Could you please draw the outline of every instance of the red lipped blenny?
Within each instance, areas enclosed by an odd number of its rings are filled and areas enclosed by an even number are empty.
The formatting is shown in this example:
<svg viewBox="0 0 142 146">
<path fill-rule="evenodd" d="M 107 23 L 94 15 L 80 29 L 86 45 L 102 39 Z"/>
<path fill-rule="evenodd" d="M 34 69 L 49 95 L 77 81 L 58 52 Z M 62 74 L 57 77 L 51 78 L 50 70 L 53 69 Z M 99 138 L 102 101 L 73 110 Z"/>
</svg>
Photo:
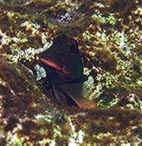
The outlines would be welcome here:
<svg viewBox="0 0 142 146">
<path fill-rule="evenodd" d="M 44 73 L 43 69 L 47 73 L 43 75 L 43 78 L 41 78 L 42 85 L 44 86 L 45 92 L 49 95 L 50 92 L 52 96 L 58 104 L 64 105 L 67 107 L 74 106 L 84 110 L 91 110 L 96 108 L 96 104 L 92 101 L 88 99 L 89 93 L 87 89 L 83 87 L 83 82 L 85 81 L 85 77 L 83 74 L 83 66 L 82 59 L 80 53 L 78 49 L 78 45 L 77 41 L 71 38 L 64 34 L 59 34 L 53 41 L 53 45 L 47 50 L 41 54 L 40 53 L 38 62 L 42 68 L 40 71 Z"/>
<path fill-rule="evenodd" d="M 52 95 L 54 96 L 58 103 L 66 103 L 72 105 L 78 106 L 78 105 L 77 101 L 65 91 L 61 89 L 58 85 L 68 84 L 73 83 L 81 83 L 83 80 L 83 66 L 81 57 L 80 53 L 78 49 L 78 45 L 77 41 L 63 34 L 56 36 L 55 39 L 53 41 L 53 45 L 47 50 L 41 54 L 39 56 L 39 64 L 45 69 L 46 73 L 46 77 L 43 78 L 42 81 L 44 80 L 43 84 L 48 88 L 46 90 L 52 89 Z"/>
<path fill-rule="evenodd" d="M 49 78 L 54 82 L 57 83 L 57 80 L 61 80 L 61 82 L 72 82 L 79 81 L 82 79 L 83 75 L 83 66 L 81 57 L 80 53 L 78 49 L 78 45 L 76 40 L 70 38 L 63 34 L 62 34 L 58 36 L 53 40 L 53 45 L 39 56 L 39 61 L 48 73 Z M 50 73 L 49 71 L 50 69 Z"/>
</svg>

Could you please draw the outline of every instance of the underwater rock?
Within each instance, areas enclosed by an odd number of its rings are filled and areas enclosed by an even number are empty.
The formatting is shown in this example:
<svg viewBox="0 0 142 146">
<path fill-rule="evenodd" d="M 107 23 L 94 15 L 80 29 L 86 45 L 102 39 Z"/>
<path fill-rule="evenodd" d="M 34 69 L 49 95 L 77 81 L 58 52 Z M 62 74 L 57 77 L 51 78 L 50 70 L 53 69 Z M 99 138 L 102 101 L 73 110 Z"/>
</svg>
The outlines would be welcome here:
<svg viewBox="0 0 142 146">
<path fill-rule="evenodd" d="M 1 108 L 2 111 L 1 114 L 4 117 L 10 118 L 11 117 L 15 117 L 17 118 L 25 116 L 31 115 L 33 110 L 34 110 L 37 108 L 34 104 L 35 101 L 40 100 L 39 98 L 43 96 L 42 95 L 36 84 L 35 78 L 30 70 L 22 64 L 21 63 L 17 63 L 19 64 L 7 62 L 3 60 L 0 60 L 0 97 L 1 95 L 0 102 L 2 103 Z"/>
</svg>

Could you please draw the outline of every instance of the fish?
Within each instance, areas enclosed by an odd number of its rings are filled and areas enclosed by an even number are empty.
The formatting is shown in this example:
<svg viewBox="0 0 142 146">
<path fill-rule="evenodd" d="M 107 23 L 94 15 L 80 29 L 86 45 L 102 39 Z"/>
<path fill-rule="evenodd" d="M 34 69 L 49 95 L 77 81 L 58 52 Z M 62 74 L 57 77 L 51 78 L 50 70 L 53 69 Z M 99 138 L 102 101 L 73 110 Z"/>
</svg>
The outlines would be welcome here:
<svg viewBox="0 0 142 146">
<path fill-rule="evenodd" d="M 55 37 L 53 41 L 53 45 L 48 49 L 46 51 L 39 55 L 39 62 L 42 67 L 46 70 L 47 75 L 44 79 L 44 86 L 47 86 L 46 90 L 50 90 L 52 94 L 52 95 L 56 100 L 58 104 L 69 106 L 73 106 L 77 107 L 81 109 L 88 109 L 90 105 L 93 105 L 94 108 L 94 104 L 90 104 L 92 102 L 88 99 L 83 97 L 83 87 L 82 83 L 85 81 L 85 77 L 83 74 L 83 64 L 82 60 L 81 55 L 78 49 L 78 45 L 77 41 L 71 38 L 64 34 L 61 34 L 56 37 Z M 84 91 L 87 92 L 87 91 L 88 90 Z"/>
</svg>

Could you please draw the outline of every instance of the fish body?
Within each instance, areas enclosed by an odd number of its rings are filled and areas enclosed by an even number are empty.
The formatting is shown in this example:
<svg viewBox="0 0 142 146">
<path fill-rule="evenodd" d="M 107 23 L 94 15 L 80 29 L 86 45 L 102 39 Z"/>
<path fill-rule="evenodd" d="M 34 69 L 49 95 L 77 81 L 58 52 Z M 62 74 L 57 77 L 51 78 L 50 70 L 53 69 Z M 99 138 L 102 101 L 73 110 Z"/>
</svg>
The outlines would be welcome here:
<svg viewBox="0 0 142 146">
<path fill-rule="evenodd" d="M 39 56 L 39 60 L 40 64 L 46 71 L 47 76 L 43 79 L 46 90 L 50 90 L 50 92 L 47 92 L 52 94 L 57 103 L 66 106 L 73 106 L 77 107 L 81 109 L 88 109 L 96 107 L 96 105 L 86 98 L 84 98 L 84 89 L 83 84 L 82 84 L 85 78 L 84 79 L 83 70 L 83 65 L 80 53 L 78 49 L 78 45 L 76 40 L 72 39 L 67 36 L 63 34 L 62 34 L 58 36 L 53 40 L 53 45 Z M 85 96 L 89 96 L 89 94 L 87 90 L 85 90 Z"/>
<path fill-rule="evenodd" d="M 71 39 L 65 35 L 64 34 L 57 36 L 53 41 L 53 45 L 46 51 L 40 55 L 39 60 L 42 65 L 48 73 L 47 73 L 49 78 L 56 84 L 68 83 L 73 82 L 81 82 L 81 81 L 83 78 L 83 66 L 81 57 L 80 53 L 78 49 L 78 45 L 76 40 Z"/>
</svg>

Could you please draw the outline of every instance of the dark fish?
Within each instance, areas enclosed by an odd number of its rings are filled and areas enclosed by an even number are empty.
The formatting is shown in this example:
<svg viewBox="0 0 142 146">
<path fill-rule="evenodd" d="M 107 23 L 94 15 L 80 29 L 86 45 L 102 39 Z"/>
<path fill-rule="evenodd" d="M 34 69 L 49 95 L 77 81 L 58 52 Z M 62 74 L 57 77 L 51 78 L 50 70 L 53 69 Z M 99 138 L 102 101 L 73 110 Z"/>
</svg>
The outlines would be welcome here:
<svg viewBox="0 0 142 146">
<path fill-rule="evenodd" d="M 85 79 L 84 75 L 83 74 L 83 65 L 80 53 L 78 49 L 78 46 L 77 41 L 63 34 L 62 34 L 58 36 L 53 40 L 53 45 L 47 50 L 39 56 L 39 61 L 42 67 L 46 70 L 47 75 L 48 76 L 44 78 L 44 82 L 43 82 L 46 87 L 47 90 L 51 90 L 52 95 L 53 95 L 58 103 L 64 105 L 74 106 L 78 107 L 82 109 L 90 109 L 96 107 L 96 105 L 86 98 L 84 98 L 84 93 L 86 94 L 85 97 L 89 95 L 85 93 L 88 93 L 87 89 L 84 88 L 82 83 Z"/>
<path fill-rule="evenodd" d="M 82 61 L 79 50 L 78 49 L 78 45 L 76 40 L 70 38 L 63 34 L 62 34 L 58 36 L 53 40 L 53 45 L 47 50 L 39 56 L 39 61 L 42 67 L 46 70 L 47 76 L 44 80 L 45 80 L 45 86 L 46 86 L 50 89 L 52 89 L 52 93 L 57 100 L 58 102 L 66 104 L 75 105 L 77 106 L 77 101 L 65 91 L 58 86 L 66 83 L 68 84 L 71 83 L 81 83 L 83 80 L 83 66 Z"/>
<path fill-rule="evenodd" d="M 63 34 L 58 36 L 53 40 L 53 44 L 50 48 L 40 55 L 40 59 L 39 60 L 42 64 L 43 68 L 44 67 L 48 74 L 48 76 L 53 83 L 58 84 L 73 82 L 81 82 L 81 81 L 83 78 L 83 66 L 82 61 L 78 47 L 77 41 L 67 37 L 67 36 Z"/>
</svg>

